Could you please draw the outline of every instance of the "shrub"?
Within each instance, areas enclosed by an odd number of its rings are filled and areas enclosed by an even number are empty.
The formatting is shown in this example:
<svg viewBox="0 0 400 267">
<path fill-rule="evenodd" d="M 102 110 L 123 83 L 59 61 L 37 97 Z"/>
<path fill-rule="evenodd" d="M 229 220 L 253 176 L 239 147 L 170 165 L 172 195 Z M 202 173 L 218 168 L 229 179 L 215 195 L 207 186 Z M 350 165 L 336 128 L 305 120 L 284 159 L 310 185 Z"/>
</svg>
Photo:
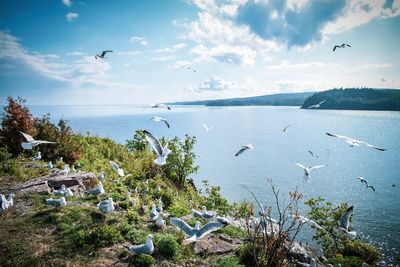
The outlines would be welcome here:
<svg viewBox="0 0 400 267">
<path fill-rule="evenodd" d="M 158 241 L 156 245 L 157 248 L 160 253 L 165 256 L 172 258 L 176 255 L 180 248 L 180 246 L 174 237 L 170 235 L 163 235 Z"/>
<path fill-rule="evenodd" d="M 239 260 L 239 262 L 247 266 L 256 266 L 255 257 L 253 254 L 254 248 L 255 247 L 249 244 L 245 244 L 238 247 L 235 252 L 236 255 Z"/>
<path fill-rule="evenodd" d="M 72 240 L 75 246 L 78 247 L 85 248 L 93 246 L 96 247 L 105 247 L 117 243 L 123 239 L 120 233 L 116 228 L 106 225 L 100 226 L 95 227 L 91 230 L 80 230 L 76 232 L 72 235 Z"/>
<path fill-rule="evenodd" d="M 213 267 L 240 267 L 244 266 L 240 264 L 238 258 L 234 256 L 225 256 L 227 257 L 223 257 L 217 260 L 216 264 L 213 265 Z"/>
<path fill-rule="evenodd" d="M 132 244 L 141 244 L 145 242 L 148 234 L 148 232 L 144 230 L 138 229 L 130 229 L 126 235 L 126 236 Z"/>
<path fill-rule="evenodd" d="M 367 243 L 365 243 L 359 240 L 347 240 L 344 245 L 343 255 L 346 256 L 356 256 L 360 258 L 368 263 L 372 263 L 378 260 L 380 256 L 380 253 L 378 249 L 372 245 Z"/>
<path fill-rule="evenodd" d="M 135 267 L 150 267 L 155 265 L 155 260 L 152 256 L 144 254 L 136 255 L 133 262 Z"/>
</svg>

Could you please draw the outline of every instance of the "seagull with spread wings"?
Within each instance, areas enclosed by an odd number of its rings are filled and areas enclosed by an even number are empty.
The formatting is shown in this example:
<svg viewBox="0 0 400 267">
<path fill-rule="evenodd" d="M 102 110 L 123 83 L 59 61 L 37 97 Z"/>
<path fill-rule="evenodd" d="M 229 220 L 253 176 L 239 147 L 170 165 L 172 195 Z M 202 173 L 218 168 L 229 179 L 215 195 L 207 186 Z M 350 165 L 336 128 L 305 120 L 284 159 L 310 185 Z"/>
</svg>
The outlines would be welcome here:
<svg viewBox="0 0 400 267">
<path fill-rule="evenodd" d="M 295 164 L 300 167 L 304 170 L 304 174 L 303 178 L 304 182 L 310 182 L 311 178 L 311 172 L 312 170 L 321 168 L 325 166 L 326 165 L 319 165 L 311 167 L 312 166 L 306 167 L 301 164 L 297 163 Z"/>
<path fill-rule="evenodd" d="M 312 105 L 306 108 L 309 109 L 319 109 L 321 105 L 325 102 L 327 101 L 325 100 L 322 101 L 317 104 L 313 105 Z"/>
<path fill-rule="evenodd" d="M 95 55 L 95 59 L 102 58 L 100 59 L 104 59 L 106 54 L 109 53 L 114 52 L 111 50 L 104 50 L 100 55 L 98 54 Z"/>
<path fill-rule="evenodd" d="M 20 131 L 20 132 L 24 137 L 27 142 L 22 142 L 21 145 L 23 149 L 30 150 L 34 147 L 39 145 L 42 144 L 54 144 L 55 142 L 46 141 L 42 140 L 36 140 L 30 135 L 26 133 Z"/>
<path fill-rule="evenodd" d="M 206 131 L 207 132 L 208 132 L 215 129 L 215 127 L 209 127 L 204 123 L 202 123 L 202 125 Z"/>
<path fill-rule="evenodd" d="M 185 221 L 180 218 L 170 218 L 170 223 L 180 231 L 184 232 L 187 238 L 186 240 L 189 241 L 198 241 L 208 234 L 212 232 L 216 231 L 220 229 L 225 225 L 223 224 L 215 221 L 207 223 L 202 227 L 200 228 L 201 224 L 197 220 L 194 227 L 192 227 L 185 222 Z"/>
<path fill-rule="evenodd" d="M 240 155 L 244 152 L 248 150 L 249 151 L 253 150 L 254 148 L 252 144 L 250 144 L 242 146 L 240 150 L 235 154 L 236 157 Z"/>
<path fill-rule="evenodd" d="M 155 116 L 151 118 L 152 121 L 159 122 L 164 122 L 167 127 L 170 128 L 170 125 L 168 121 L 167 120 L 167 119 L 161 117 Z"/>
<path fill-rule="evenodd" d="M 333 49 L 333 53 L 337 48 L 341 48 L 352 47 L 348 44 L 343 43 L 340 45 L 335 45 Z"/>
<path fill-rule="evenodd" d="M 357 234 L 356 233 L 355 231 L 349 231 L 350 223 L 350 218 L 353 212 L 354 206 L 350 206 L 342 215 L 339 222 L 339 226 L 337 229 L 339 233 L 340 234 L 351 239 L 355 239 Z"/>
<path fill-rule="evenodd" d="M 156 137 L 146 130 L 142 130 L 142 131 L 144 134 L 146 139 L 149 143 L 157 155 L 157 159 L 154 160 L 154 162 L 158 165 L 162 165 L 166 164 L 166 160 L 171 151 L 170 151 L 167 146 L 168 145 L 162 146 L 160 142 Z"/>
<path fill-rule="evenodd" d="M 340 135 L 329 133 L 325 133 L 329 136 L 334 137 L 341 139 L 344 139 L 350 146 L 351 147 L 365 145 L 368 147 L 372 148 L 376 150 L 383 151 L 387 150 L 386 149 L 375 146 L 366 142 L 348 137 Z"/>
</svg>

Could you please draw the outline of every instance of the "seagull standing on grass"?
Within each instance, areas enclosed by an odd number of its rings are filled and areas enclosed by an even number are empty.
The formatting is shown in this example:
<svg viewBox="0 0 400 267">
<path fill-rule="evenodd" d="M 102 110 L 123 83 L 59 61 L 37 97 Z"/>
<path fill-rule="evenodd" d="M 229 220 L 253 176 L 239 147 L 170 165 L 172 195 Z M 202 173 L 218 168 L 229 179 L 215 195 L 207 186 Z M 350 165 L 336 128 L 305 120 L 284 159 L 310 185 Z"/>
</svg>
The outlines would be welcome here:
<svg viewBox="0 0 400 267">
<path fill-rule="evenodd" d="M 157 227 L 162 228 L 166 227 L 165 226 L 165 220 L 163 220 L 163 215 L 160 211 L 157 215 L 156 220 L 155 218 L 155 223 Z"/>
<path fill-rule="evenodd" d="M 163 203 L 161 199 L 160 197 L 157 208 L 156 209 L 157 212 L 163 212 Z"/>
<path fill-rule="evenodd" d="M 95 55 L 95 59 L 102 58 L 100 59 L 104 59 L 106 54 L 109 53 L 114 52 L 111 50 L 104 50 L 100 55 L 98 54 Z"/>
<path fill-rule="evenodd" d="M 236 157 L 240 155 L 244 152 L 248 150 L 249 151 L 253 150 L 254 148 L 252 144 L 250 144 L 246 145 L 242 146 L 242 147 L 235 155 Z"/>
<path fill-rule="evenodd" d="M 350 218 L 352 214 L 354 207 L 355 206 L 350 206 L 346 211 L 341 217 L 339 223 L 338 232 L 343 236 L 345 236 L 351 239 L 355 239 L 357 234 L 356 233 L 355 231 L 349 231 L 350 222 Z"/>
<path fill-rule="evenodd" d="M 0 211 L 5 211 L 5 210 L 10 208 L 14 204 L 13 199 L 14 194 L 10 193 L 7 198 L 2 194 L 0 194 Z"/>
<path fill-rule="evenodd" d="M 52 198 L 46 199 L 46 203 L 49 205 L 50 205 L 56 208 L 64 206 L 66 206 L 67 203 L 65 197 L 63 197 L 59 199 L 54 199 Z"/>
<path fill-rule="evenodd" d="M 146 139 L 149 143 L 153 149 L 156 153 L 158 157 L 153 161 L 158 165 L 164 165 L 166 164 L 166 160 L 168 156 L 171 151 L 168 149 L 167 145 L 163 146 L 161 144 L 159 140 L 153 135 L 149 132 L 145 130 L 141 130 L 144 134 Z"/>
<path fill-rule="evenodd" d="M 100 171 L 99 176 L 98 174 L 97 178 L 99 181 L 103 181 L 105 177 L 104 171 Z"/>
<path fill-rule="evenodd" d="M 104 189 L 101 181 L 99 181 L 96 187 L 93 188 L 89 190 L 85 191 L 85 193 L 90 194 L 97 196 L 106 192 L 105 191 Z"/>
<path fill-rule="evenodd" d="M 108 200 L 103 200 L 98 203 L 98 205 L 97 205 L 101 213 L 105 213 L 114 211 L 114 203 L 112 198 L 110 197 L 109 196 Z"/>
<path fill-rule="evenodd" d="M 123 169 L 118 166 L 115 162 L 111 161 L 110 160 L 110 164 L 115 171 L 122 177 L 125 176 L 124 171 Z"/>
<path fill-rule="evenodd" d="M 309 109 L 319 109 L 321 105 L 325 102 L 327 101 L 325 100 L 322 101 L 317 104 L 313 105 L 312 105 L 306 108 Z"/>
<path fill-rule="evenodd" d="M 53 169 L 54 167 L 52 162 L 50 161 L 49 161 L 47 166 L 49 169 Z"/>
<path fill-rule="evenodd" d="M 153 253 L 154 249 L 153 241 L 153 237 L 152 235 L 148 235 L 145 244 L 137 245 L 133 245 L 129 247 L 123 246 L 126 247 L 131 253 L 136 254 L 146 254 L 150 255 Z"/>
<path fill-rule="evenodd" d="M 41 153 L 39 150 L 33 159 L 35 161 L 41 160 L 42 156 L 41 157 Z"/>
<path fill-rule="evenodd" d="M 297 163 L 295 164 L 300 167 L 304 170 L 304 172 L 303 181 L 306 182 L 310 182 L 311 178 L 311 171 L 314 169 L 318 169 L 323 167 L 326 165 L 319 165 L 311 167 L 312 166 L 306 167 L 301 164 Z"/>
<path fill-rule="evenodd" d="M 167 119 L 161 117 L 155 116 L 150 119 L 156 122 L 164 122 L 167 127 L 170 128 L 170 125 L 168 121 L 167 120 Z"/>
<path fill-rule="evenodd" d="M 27 142 L 22 142 L 21 145 L 23 149 L 30 150 L 34 147 L 39 145 L 40 144 L 54 144 L 55 142 L 46 141 L 42 140 L 36 140 L 30 135 L 20 131 L 20 132 L 24 137 Z"/>
<path fill-rule="evenodd" d="M 156 206 L 153 202 L 152 207 L 152 208 L 150 212 L 150 219 L 151 221 L 155 221 L 157 217 L 159 212 L 157 212 Z"/>
<path fill-rule="evenodd" d="M 200 228 L 200 222 L 196 221 L 196 222 L 194 227 L 189 226 L 185 221 L 180 218 L 170 218 L 170 220 L 171 224 L 179 230 L 184 232 L 187 238 L 186 241 L 198 241 L 208 234 L 212 232 L 216 231 L 220 229 L 224 226 L 224 224 L 217 222 L 210 222 Z"/>
<path fill-rule="evenodd" d="M 350 145 L 350 147 L 365 145 L 371 148 L 381 151 L 385 151 L 387 149 L 377 147 L 375 146 L 360 140 L 358 140 L 348 137 L 334 134 L 330 133 L 325 133 L 329 136 L 338 138 L 343 139 Z"/>
<path fill-rule="evenodd" d="M 61 175 L 66 175 L 70 173 L 70 171 L 69 164 L 64 164 L 64 166 L 63 170 L 61 170 L 56 174 Z"/>
</svg>

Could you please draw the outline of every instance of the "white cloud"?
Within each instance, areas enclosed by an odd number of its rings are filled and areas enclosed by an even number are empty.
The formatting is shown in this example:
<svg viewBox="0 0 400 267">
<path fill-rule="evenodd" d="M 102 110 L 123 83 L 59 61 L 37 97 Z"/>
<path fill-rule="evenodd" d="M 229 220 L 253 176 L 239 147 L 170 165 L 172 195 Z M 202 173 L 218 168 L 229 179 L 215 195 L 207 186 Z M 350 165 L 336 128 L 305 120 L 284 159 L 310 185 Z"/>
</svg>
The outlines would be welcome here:
<svg viewBox="0 0 400 267">
<path fill-rule="evenodd" d="M 136 36 L 134 36 L 130 38 L 129 41 L 130 43 L 139 44 L 143 46 L 146 46 L 148 43 L 146 38 L 144 37 Z"/>
<path fill-rule="evenodd" d="M 153 57 L 152 56 L 151 60 L 156 61 L 163 62 L 167 61 L 171 61 L 175 59 L 175 58 L 176 57 L 172 56 L 168 55 L 170 56 Z"/>
<path fill-rule="evenodd" d="M 326 67 L 337 67 L 341 66 L 339 64 L 323 62 L 317 62 L 297 63 L 289 63 L 291 62 L 287 60 L 283 60 L 279 65 L 273 65 L 267 66 L 267 69 L 274 70 L 299 70 L 313 68 L 318 68 L 318 69 Z"/>
<path fill-rule="evenodd" d="M 68 21 L 72 21 L 78 18 L 79 14 L 78 16 L 78 13 L 68 12 L 66 15 L 67 22 Z"/>
<path fill-rule="evenodd" d="M 116 54 L 119 55 L 130 56 L 134 56 L 142 54 L 142 52 L 140 51 L 117 51 Z"/>
<path fill-rule="evenodd" d="M 85 55 L 85 53 L 77 51 L 72 51 L 74 52 L 68 52 L 67 55 L 70 56 L 81 56 Z"/>
<path fill-rule="evenodd" d="M 237 84 L 234 82 L 226 81 L 218 76 L 212 75 L 211 77 L 203 81 L 203 82 L 194 90 L 198 92 L 209 91 L 222 91 L 226 90 L 235 89 L 237 88 Z"/>
<path fill-rule="evenodd" d="M 186 44 L 184 43 L 180 43 L 173 45 L 169 47 L 157 49 L 147 51 L 149 52 L 160 53 L 169 53 L 176 52 L 178 50 L 186 47 Z"/>
<path fill-rule="evenodd" d="M 70 0 L 62 0 L 63 4 L 68 7 L 71 7 L 72 3 L 72 1 Z"/>
<path fill-rule="evenodd" d="M 209 48 L 201 44 L 192 49 L 191 53 L 199 55 L 199 60 L 211 61 L 215 61 L 232 64 L 239 65 L 254 65 L 255 61 L 256 52 L 248 47 L 242 46 L 233 46 L 221 44 L 217 46 Z"/>
</svg>

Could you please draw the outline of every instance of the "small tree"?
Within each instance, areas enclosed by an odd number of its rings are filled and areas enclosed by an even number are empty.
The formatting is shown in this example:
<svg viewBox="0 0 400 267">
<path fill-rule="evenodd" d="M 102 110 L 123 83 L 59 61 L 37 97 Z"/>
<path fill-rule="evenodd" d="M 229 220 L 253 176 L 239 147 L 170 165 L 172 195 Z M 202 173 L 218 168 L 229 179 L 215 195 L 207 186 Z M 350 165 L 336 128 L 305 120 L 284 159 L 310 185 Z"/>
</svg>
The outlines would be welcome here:
<svg viewBox="0 0 400 267">
<path fill-rule="evenodd" d="M 144 151 L 147 147 L 147 143 L 148 144 L 145 138 L 143 131 L 139 130 L 137 131 L 136 131 L 132 140 L 127 140 L 126 146 L 129 151 L 132 152 Z"/>
<path fill-rule="evenodd" d="M 253 197 L 259 208 L 263 211 L 257 219 L 254 216 L 254 209 L 249 209 L 246 215 L 240 220 L 243 222 L 248 242 L 242 249 L 241 254 L 241 258 L 247 259 L 252 265 L 273 267 L 284 266 L 285 257 L 292 247 L 294 240 L 303 227 L 304 223 L 300 220 L 293 219 L 293 215 L 297 215 L 298 211 L 299 203 L 303 196 L 299 193 L 297 189 L 293 192 L 289 192 L 289 200 L 287 204 L 285 200 L 280 200 L 280 193 L 272 182 L 272 180 L 268 180 L 275 199 L 274 207 L 276 208 L 277 216 L 276 222 L 271 218 L 272 206 L 268 207 L 263 207 L 250 189 L 242 185 Z"/>
<path fill-rule="evenodd" d="M 2 143 L 5 145 L 10 153 L 15 156 L 22 152 L 23 150 L 20 144 L 25 141 L 23 137 L 20 132 L 21 131 L 31 135 L 34 137 L 36 134 L 36 129 L 34 125 L 34 120 L 32 115 L 29 110 L 25 105 L 25 100 L 19 97 L 16 99 L 9 97 L 7 99 L 7 104 L 4 108 L 3 118 L 1 123 L 2 127 L 1 134 L 3 137 Z"/>
</svg>

